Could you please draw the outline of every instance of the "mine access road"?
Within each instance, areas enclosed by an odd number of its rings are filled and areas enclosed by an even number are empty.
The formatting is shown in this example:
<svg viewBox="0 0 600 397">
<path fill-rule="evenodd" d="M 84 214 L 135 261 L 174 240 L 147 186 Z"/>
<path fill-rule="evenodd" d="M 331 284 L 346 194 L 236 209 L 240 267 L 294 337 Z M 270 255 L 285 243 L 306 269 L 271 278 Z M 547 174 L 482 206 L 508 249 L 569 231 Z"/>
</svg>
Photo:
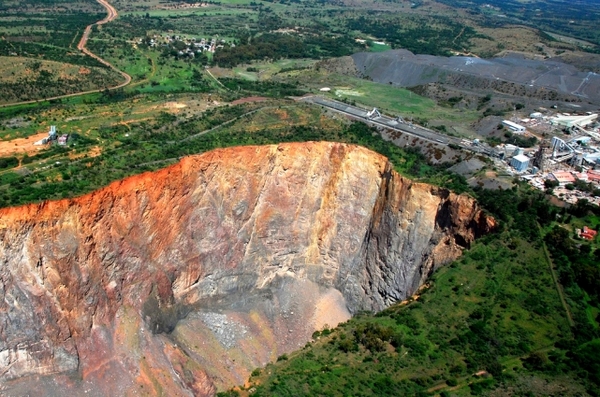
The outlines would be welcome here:
<svg viewBox="0 0 600 397">
<path fill-rule="evenodd" d="M 315 95 L 302 97 L 298 100 L 318 105 L 372 125 L 378 126 L 414 136 L 423 140 L 437 144 L 446 146 L 454 144 L 466 150 L 469 150 L 477 153 L 490 154 L 485 148 L 471 145 L 466 145 L 463 139 L 448 136 L 405 121 L 399 118 L 395 119 L 391 117 L 381 114 L 370 115 L 370 112 L 364 109 L 341 102 Z"/>
<path fill-rule="evenodd" d="M 108 88 L 111 90 L 121 88 L 129 84 L 132 80 L 131 76 L 115 67 L 115 66 L 93 53 L 88 49 L 86 47 L 87 42 L 92 29 L 95 25 L 99 26 L 110 22 L 118 17 L 118 12 L 114 7 L 105 0 L 98 0 L 96 1 L 105 8 L 107 12 L 107 16 L 103 19 L 87 26 L 82 36 L 78 45 L 78 49 L 87 55 L 97 60 L 101 63 L 110 68 L 111 68 L 119 73 L 124 77 L 125 81 L 119 85 Z"/>
<path fill-rule="evenodd" d="M 112 21 L 118 17 L 118 11 L 106 0 L 95 0 L 107 10 L 107 16 L 103 19 L 87 26 L 78 44 L 78 50 L 91 57 L 108 67 L 114 70 L 123 76 L 124 82 L 112 87 L 107 87 L 108 90 L 114 90 L 122 88 L 130 84 L 132 80 L 131 76 L 113 65 L 99 56 L 90 51 L 86 46 L 90 34 L 94 25 L 102 25 Z M 106 89 L 95 89 L 93 90 L 85 91 L 45 98 L 5 104 L 0 105 L 0 108 L 5 107 L 9 107 L 27 104 L 37 103 L 41 101 L 48 101 L 85 95 L 95 93 L 103 92 Z"/>
</svg>

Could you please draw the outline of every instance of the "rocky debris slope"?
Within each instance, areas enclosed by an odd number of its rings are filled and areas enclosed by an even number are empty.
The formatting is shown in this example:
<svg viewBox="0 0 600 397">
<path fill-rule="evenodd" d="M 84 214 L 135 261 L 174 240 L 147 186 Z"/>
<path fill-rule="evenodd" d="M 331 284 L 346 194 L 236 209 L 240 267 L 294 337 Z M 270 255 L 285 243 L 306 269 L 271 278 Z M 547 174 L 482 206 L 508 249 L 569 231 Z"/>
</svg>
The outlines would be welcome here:
<svg viewBox="0 0 600 397">
<path fill-rule="evenodd" d="M 385 158 L 362 147 L 333 143 L 299 143 L 218 150 L 188 158 L 163 170 L 131 177 L 80 198 L 0 210 L 0 390 L 11 396 L 26 390 L 31 395 L 146 395 L 168 390 L 169 395 L 213 395 L 216 388 L 244 382 L 250 370 L 304 344 L 315 329 L 343 321 L 358 310 L 379 310 L 414 293 L 435 268 L 456 258 L 477 236 L 493 228 L 493 220 L 485 216 L 472 198 L 400 177 Z"/>
<path fill-rule="evenodd" d="M 362 52 L 352 55 L 355 67 L 361 76 L 383 84 L 391 84 L 403 87 L 412 87 L 436 83 L 463 89 L 491 90 L 519 97 L 530 97 L 548 100 L 572 102 L 587 102 L 600 105 L 600 75 L 586 71 L 580 71 L 575 67 L 554 59 L 542 60 L 527 59 L 520 55 L 513 53 L 501 58 L 485 59 L 463 56 L 446 57 L 426 55 L 416 55 L 406 50 L 393 50 L 385 52 L 373 53 Z M 346 66 L 347 70 L 352 70 L 351 66 Z M 357 75 L 352 71 L 350 75 Z M 326 69 L 328 64 L 323 65 Z"/>
</svg>

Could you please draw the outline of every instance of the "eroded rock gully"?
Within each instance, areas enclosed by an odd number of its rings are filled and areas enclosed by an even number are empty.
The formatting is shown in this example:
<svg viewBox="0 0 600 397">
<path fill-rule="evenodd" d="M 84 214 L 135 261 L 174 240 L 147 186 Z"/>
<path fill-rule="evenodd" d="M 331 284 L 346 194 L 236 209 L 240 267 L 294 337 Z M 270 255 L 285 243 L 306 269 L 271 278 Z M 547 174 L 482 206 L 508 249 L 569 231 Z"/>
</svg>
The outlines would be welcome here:
<svg viewBox="0 0 600 397">
<path fill-rule="evenodd" d="M 25 390 L 31 395 L 142 395 L 168 391 L 169 395 L 213 395 L 216 388 L 243 383 L 250 370 L 305 344 L 314 330 L 346 320 L 355 310 L 379 310 L 412 294 L 435 268 L 459 256 L 462 248 L 494 226 L 493 220 L 485 216 L 472 198 L 406 179 L 395 173 L 387 159 L 362 147 L 333 143 L 300 143 L 218 150 L 189 158 L 160 171 L 131 177 L 80 198 L 0 210 L 0 392 L 13 396 Z"/>
</svg>

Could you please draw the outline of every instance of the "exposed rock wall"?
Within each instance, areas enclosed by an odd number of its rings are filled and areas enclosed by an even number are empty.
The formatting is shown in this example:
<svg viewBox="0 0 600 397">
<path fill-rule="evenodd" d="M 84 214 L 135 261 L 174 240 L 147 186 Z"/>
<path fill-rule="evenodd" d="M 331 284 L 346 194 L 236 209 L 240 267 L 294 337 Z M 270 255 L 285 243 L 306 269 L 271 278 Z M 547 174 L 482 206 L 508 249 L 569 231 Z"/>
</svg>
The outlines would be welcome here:
<svg viewBox="0 0 600 397">
<path fill-rule="evenodd" d="M 217 387 L 242 382 L 251 369 L 304 344 L 316 328 L 345 320 L 353 311 L 381 309 L 414 293 L 434 268 L 452 260 L 479 235 L 493 227 L 493 220 L 484 216 L 473 199 L 424 184 L 411 182 L 395 173 L 386 158 L 360 147 L 334 143 L 300 143 L 218 150 L 187 158 L 164 170 L 132 177 L 80 198 L 0 210 L 0 378 L 14 394 L 20 390 L 80 394 L 89 386 L 99 395 L 132 393 L 141 394 L 164 387 L 183 395 L 212 395 Z M 27 377 L 23 376 L 70 373 L 78 376 Z"/>
</svg>

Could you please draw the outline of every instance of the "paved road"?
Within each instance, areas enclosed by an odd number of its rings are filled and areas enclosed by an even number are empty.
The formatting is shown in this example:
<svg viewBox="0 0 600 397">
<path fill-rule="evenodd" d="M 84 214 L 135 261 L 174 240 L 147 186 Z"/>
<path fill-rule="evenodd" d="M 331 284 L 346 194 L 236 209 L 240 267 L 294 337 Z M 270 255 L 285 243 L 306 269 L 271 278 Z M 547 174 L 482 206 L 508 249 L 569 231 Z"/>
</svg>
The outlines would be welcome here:
<svg viewBox="0 0 600 397">
<path fill-rule="evenodd" d="M 370 124 L 390 129 L 414 136 L 433 143 L 444 145 L 455 144 L 465 149 L 479 153 L 488 153 L 485 149 L 481 147 L 466 145 L 463 139 L 448 136 L 423 127 L 397 119 L 392 118 L 384 115 L 369 117 L 368 111 L 345 103 L 317 96 L 308 96 L 300 98 L 300 101 L 316 104 L 346 115 Z"/>
<path fill-rule="evenodd" d="M 127 86 L 132 80 L 131 76 L 124 72 L 118 69 L 110 63 L 87 49 L 86 45 L 93 26 L 98 25 L 102 25 L 112 21 L 118 17 L 118 13 L 114 7 L 105 0 L 95 0 L 99 3 L 107 10 L 107 16 L 102 20 L 87 26 L 78 45 L 78 49 L 87 55 L 99 61 L 99 62 L 121 74 L 125 78 L 124 82 L 116 86 L 108 87 L 109 90 L 115 90 Z M 27 104 L 72 97 L 101 92 L 105 89 L 96 89 L 87 91 L 62 95 L 42 99 L 25 101 L 14 103 L 0 105 L 0 107 L 6 107 Z"/>
</svg>

